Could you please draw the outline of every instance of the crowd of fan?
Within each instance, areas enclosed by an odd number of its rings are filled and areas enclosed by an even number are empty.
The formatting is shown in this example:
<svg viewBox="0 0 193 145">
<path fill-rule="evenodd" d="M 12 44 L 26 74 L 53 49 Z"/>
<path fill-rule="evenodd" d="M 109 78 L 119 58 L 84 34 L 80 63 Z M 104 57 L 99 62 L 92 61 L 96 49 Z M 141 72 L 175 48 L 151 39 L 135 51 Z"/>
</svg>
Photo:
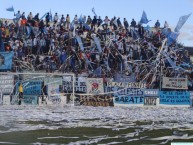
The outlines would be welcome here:
<svg viewBox="0 0 193 145">
<path fill-rule="evenodd" d="M 62 72 L 72 72 L 78 75 L 84 75 L 92 77 L 113 78 L 119 80 L 121 78 L 125 78 L 125 80 L 140 81 L 144 81 L 151 88 L 159 88 L 160 74 L 170 77 L 183 77 L 188 76 L 192 81 L 190 62 L 188 53 L 178 43 L 174 42 L 164 46 L 164 51 L 166 51 L 172 61 L 183 69 L 173 69 L 166 56 L 159 54 L 163 41 L 166 37 L 164 30 L 170 31 L 167 21 L 162 27 L 158 19 L 153 27 L 146 26 L 146 27 L 132 19 L 130 24 L 125 17 L 122 22 L 120 17 L 114 17 L 111 19 L 107 16 L 103 19 L 94 15 L 93 19 L 89 16 L 84 16 L 78 17 L 76 14 L 72 20 L 67 13 L 66 17 L 63 15 L 59 17 L 56 12 L 52 19 L 48 12 L 44 18 L 40 20 L 38 12 L 35 16 L 30 12 L 28 16 L 27 16 L 19 11 L 15 15 L 12 23 L 8 23 L 8 21 L 1 22 L 2 35 L 5 46 L 5 51 L 14 51 L 13 67 L 13 71 L 22 71 L 26 70 L 31 71 Z M 93 38 L 98 36 L 102 51 L 101 53 Z M 77 35 L 81 38 L 84 50 L 82 50 L 77 40 Z"/>
</svg>

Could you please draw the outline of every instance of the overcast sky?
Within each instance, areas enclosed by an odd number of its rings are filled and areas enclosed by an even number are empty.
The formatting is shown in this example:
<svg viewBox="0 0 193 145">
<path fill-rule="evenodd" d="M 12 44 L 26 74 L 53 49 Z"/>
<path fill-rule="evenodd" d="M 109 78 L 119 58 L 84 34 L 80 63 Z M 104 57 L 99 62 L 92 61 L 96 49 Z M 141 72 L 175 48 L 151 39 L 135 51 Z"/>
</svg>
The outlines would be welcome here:
<svg viewBox="0 0 193 145">
<path fill-rule="evenodd" d="M 13 6 L 16 12 L 19 10 L 26 13 L 27 16 L 31 10 L 34 16 L 36 13 L 40 13 L 40 17 L 51 9 L 53 15 L 56 11 L 59 15 L 63 14 L 66 16 L 68 13 L 71 17 L 71 21 L 76 13 L 79 17 L 82 13 L 82 15 L 86 15 L 94 16 L 91 10 L 94 6 L 96 14 L 103 18 L 108 15 L 111 18 L 115 16 L 120 17 L 122 21 L 124 16 L 130 23 L 133 17 L 137 22 L 140 20 L 143 10 L 146 12 L 148 19 L 153 20 L 148 23 L 148 25 L 153 26 L 158 19 L 163 27 L 165 19 L 167 21 L 172 29 L 174 29 L 178 21 L 180 16 L 186 15 L 193 12 L 193 0 L 117 0 L 119 1 L 111 0 L 53 0 L 0 0 L 1 5 L 0 6 L 0 18 L 13 18 L 13 12 L 6 11 L 6 8 Z M 193 46 L 193 13 L 189 18 L 186 23 L 180 31 L 181 33 L 179 37 L 178 41 L 182 43 L 186 46 Z"/>
</svg>

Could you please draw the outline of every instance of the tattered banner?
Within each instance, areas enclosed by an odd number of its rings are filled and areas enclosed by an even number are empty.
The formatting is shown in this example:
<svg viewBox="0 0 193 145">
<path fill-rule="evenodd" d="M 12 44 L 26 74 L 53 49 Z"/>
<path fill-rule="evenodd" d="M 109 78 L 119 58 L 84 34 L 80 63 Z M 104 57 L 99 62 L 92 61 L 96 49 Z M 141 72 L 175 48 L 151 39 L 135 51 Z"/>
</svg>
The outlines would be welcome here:
<svg viewBox="0 0 193 145">
<path fill-rule="evenodd" d="M 175 78 L 163 77 L 162 88 L 175 89 L 188 89 L 188 85 L 187 78 Z"/>
</svg>

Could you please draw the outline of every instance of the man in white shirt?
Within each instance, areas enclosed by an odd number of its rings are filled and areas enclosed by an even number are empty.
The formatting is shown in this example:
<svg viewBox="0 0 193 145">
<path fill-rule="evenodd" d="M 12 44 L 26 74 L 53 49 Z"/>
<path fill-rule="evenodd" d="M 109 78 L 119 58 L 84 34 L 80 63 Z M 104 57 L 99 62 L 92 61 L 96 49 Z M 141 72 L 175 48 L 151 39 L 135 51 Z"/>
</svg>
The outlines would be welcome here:
<svg viewBox="0 0 193 145">
<path fill-rule="evenodd" d="M 17 11 L 19 12 L 15 14 L 14 12 L 14 16 L 17 17 L 13 19 L 13 22 L 16 24 L 18 24 L 18 22 L 21 17 L 20 11 Z"/>
<path fill-rule="evenodd" d="M 57 23 L 59 18 L 57 14 L 58 13 L 55 13 L 54 20 L 54 24 L 56 24 Z"/>
</svg>

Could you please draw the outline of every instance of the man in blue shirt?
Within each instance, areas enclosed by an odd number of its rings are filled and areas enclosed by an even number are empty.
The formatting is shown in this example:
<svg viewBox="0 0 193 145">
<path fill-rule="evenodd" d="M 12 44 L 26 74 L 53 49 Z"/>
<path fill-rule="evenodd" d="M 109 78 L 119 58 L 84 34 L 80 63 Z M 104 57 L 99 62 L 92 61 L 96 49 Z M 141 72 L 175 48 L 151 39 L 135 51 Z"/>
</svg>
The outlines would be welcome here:
<svg viewBox="0 0 193 145">
<path fill-rule="evenodd" d="M 155 22 L 155 27 L 158 28 L 160 28 L 160 23 L 158 19 L 156 23 Z"/>
</svg>

